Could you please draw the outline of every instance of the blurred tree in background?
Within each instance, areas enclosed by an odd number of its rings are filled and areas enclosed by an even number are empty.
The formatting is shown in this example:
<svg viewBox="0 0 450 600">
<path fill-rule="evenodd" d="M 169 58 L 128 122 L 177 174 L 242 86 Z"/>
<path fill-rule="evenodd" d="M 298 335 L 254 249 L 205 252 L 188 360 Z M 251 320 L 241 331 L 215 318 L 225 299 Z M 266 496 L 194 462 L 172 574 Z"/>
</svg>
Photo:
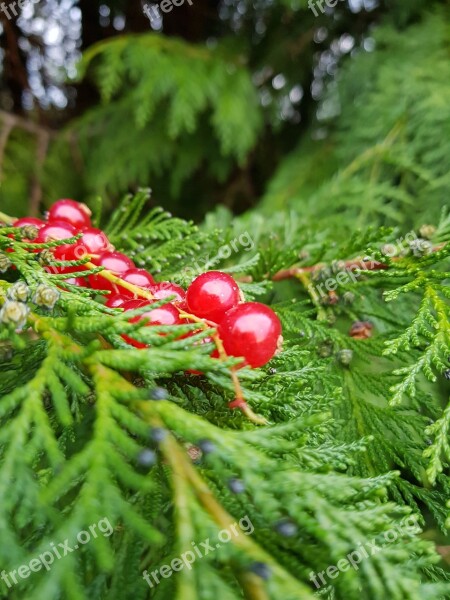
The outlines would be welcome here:
<svg viewBox="0 0 450 600">
<path fill-rule="evenodd" d="M 437 130 L 448 141 L 449 114 L 447 2 L 352 0 L 315 13 L 305 0 L 263 2 L 198 0 L 175 8 L 160 21 L 150 21 L 139 2 L 44 1 L 26 5 L 20 18 L 9 20 L 2 14 L 3 70 L 1 100 L 3 126 L 0 143 L 2 171 L 1 207 L 18 213 L 37 212 L 59 196 L 71 196 L 87 200 L 101 194 L 112 207 L 123 193 L 147 184 L 154 189 L 154 201 L 185 216 L 198 218 L 219 202 L 237 213 L 255 206 L 263 195 L 265 210 L 309 203 L 316 219 L 328 214 L 330 202 L 338 213 L 360 213 L 361 194 L 366 198 L 358 222 L 402 221 L 406 204 L 434 215 L 448 188 L 448 144 L 436 149 L 432 141 Z M 431 187 L 433 202 L 423 202 Z M 76 66 L 82 51 L 85 61 Z"/>
</svg>

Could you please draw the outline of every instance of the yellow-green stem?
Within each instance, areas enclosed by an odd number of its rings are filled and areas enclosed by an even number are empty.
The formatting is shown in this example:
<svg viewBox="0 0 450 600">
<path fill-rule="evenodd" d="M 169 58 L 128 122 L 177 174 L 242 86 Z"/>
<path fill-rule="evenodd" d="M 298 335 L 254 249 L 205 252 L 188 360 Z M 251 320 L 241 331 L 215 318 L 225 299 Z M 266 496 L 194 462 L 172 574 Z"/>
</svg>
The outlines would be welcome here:
<svg viewBox="0 0 450 600">
<path fill-rule="evenodd" d="M 238 407 L 248 419 L 258 425 L 267 425 L 268 421 L 254 412 L 245 401 L 241 385 L 238 377 L 233 369 L 231 369 L 231 377 L 235 393 L 235 399 L 238 403 Z M 122 280 L 120 277 L 105 269 L 97 274 L 112 283 L 128 290 L 137 296 L 150 300 L 155 300 L 154 296 L 149 291 Z M 198 323 L 202 329 L 207 329 L 215 324 L 204 320 L 181 309 L 178 309 L 180 313 L 180 317 Z M 216 332 L 211 336 L 218 350 L 220 360 L 224 361 L 229 358 L 224 348 L 222 341 Z M 87 269 L 96 269 L 98 266 L 88 261 L 85 265 Z"/>
<path fill-rule="evenodd" d="M 102 277 L 112 283 L 116 285 L 126 289 L 134 294 L 134 295 L 139 296 L 148 300 L 155 300 L 154 296 L 149 291 L 130 283 L 123 280 L 119 277 L 110 271 L 105 269 L 105 270 L 98 272 L 97 275 Z M 87 261 L 84 266 L 89 269 L 97 269 L 99 266 Z"/>
<path fill-rule="evenodd" d="M 205 481 L 192 464 L 187 455 L 180 446 L 176 439 L 169 433 L 160 445 L 161 450 L 165 459 L 171 468 L 175 477 L 186 479 L 190 484 L 198 500 L 214 521 L 222 529 L 230 529 L 237 521 L 222 507 Z M 266 563 L 272 570 L 274 574 L 289 583 L 291 587 L 296 588 L 299 600 L 312 600 L 313 594 L 308 588 L 296 580 L 282 567 L 273 559 L 274 558 L 242 531 L 233 538 L 233 543 L 255 559 Z M 266 600 L 265 590 L 262 585 L 257 586 L 255 580 L 251 577 L 245 579 L 246 585 L 245 589 L 247 593 L 251 591 L 252 595 L 248 595 L 249 600 Z M 160 417 L 147 414 L 155 409 L 147 402 L 138 402 L 136 404 L 141 414 L 147 415 L 152 427 L 164 427 L 165 423 Z"/>
</svg>

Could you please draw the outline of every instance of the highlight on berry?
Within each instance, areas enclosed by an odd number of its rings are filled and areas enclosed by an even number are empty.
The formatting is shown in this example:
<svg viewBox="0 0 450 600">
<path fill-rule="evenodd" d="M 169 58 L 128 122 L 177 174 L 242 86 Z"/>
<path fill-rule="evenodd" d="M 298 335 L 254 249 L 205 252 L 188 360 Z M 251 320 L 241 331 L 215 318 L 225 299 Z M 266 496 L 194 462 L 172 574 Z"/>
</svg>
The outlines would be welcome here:
<svg viewBox="0 0 450 600">
<path fill-rule="evenodd" d="M 61 199 L 54 203 L 42 219 L 24 217 L 11 221 L 17 232 L 9 233 L 8 238 L 23 242 L 23 251 L 36 258 L 46 272 L 58 276 L 61 283 L 57 288 L 42 283 L 36 286 L 31 298 L 33 304 L 51 311 L 56 307 L 61 296 L 76 288 L 91 290 L 95 300 L 107 308 L 121 313 L 134 312 L 127 322 L 148 327 L 172 327 L 196 323 L 197 328 L 179 337 L 187 342 L 203 330 L 212 329 L 211 336 L 202 339 L 200 343 L 210 343 L 214 346 L 209 356 L 220 363 L 230 357 L 241 358 L 232 368 L 236 399 L 230 406 L 247 410 L 248 416 L 253 417 L 245 402 L 235 372 L 243 367 L 256 368 L 265 366 L 282 348 L 282 330 L 280 320 L 271 308 L 256 302 L 246 302 L 238 283 L 230 274 L 219 271 L 208 271 L 197 276 L 185 289 L 176 283 L 169 281 L 157 281 L 157 275 L 137 266 L 131 257 L 113 245 L 105 232 L 93 225 L 88 207 L 71 199 Z M 30 309 L 27 304 L 28 292 L 25 282 L 19 280 L 9 294 L 10 300 L 1 308 L 0 317 L 4 323 L 13 323 L 19 329 L 24 327 Z M 130 347 L 143 350 L 151 345 L 126 334 L 121 334 L 122 340 Z M 3 269 L 6 273 L 14 265 L 5 254 Z M 202 375 L 201 371 L 189 370 L 193 374 Z M 171 335 L 166 329 L 159 335 Z M 10 253 L 14 253 L 14 248 L 8 248 Z"/>
</svg>

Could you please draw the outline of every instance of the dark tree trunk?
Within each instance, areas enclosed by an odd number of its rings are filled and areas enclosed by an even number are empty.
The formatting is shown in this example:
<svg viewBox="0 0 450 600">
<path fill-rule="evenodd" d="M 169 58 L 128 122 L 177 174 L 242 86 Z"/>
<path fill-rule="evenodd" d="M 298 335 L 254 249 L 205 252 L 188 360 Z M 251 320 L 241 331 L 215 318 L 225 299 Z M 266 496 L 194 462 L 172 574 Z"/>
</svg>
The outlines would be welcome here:
<svg viewBox="0 0 450 600">
<path fill-rule="evenodd" d="M 1 13 L 0 19 L 4 29 L 3 46 L 5 53 L 3 63 L 2 87 L 7 90 L 8 98 L 5 98 L 5 104 L 4 108 L 17 114 L 23 113 L 23 92 L 29 88 L 28 78 L 26 64 L 26 57 L 19 46 L 19 40 L 21 33 L 14 20 L 8 20 L 5 14 Z"/>
<path fill-rule="evenodd" d="M 79 0 L 79 4 L 82 14 L 82 43 L 81 50 L 85 50 L 97 42 L 111 36 L 115 33 L 113 28 L 105 28 L 100 25 L 99 4 L 101 3 L 97 0 Z M 77 85 L 77 94 L 76 109 L 69 115 L 69 119 L 83 113 L 98 100 L 98 93 L 96 88 L 89 80 L 85 79 L 81 83 Z"/>
<path fill-rule="evenodd" d="M 170 13 L 164 15 L 163 33 L 169 36 L 177 36 L 192 42 L 198 42 L 203 40 L 209 35 L 214 35 L 217 23 L 217 9 L 219 2 L 218 0 L 191 0 L 192 4 L 191 6 L 187 0 L 180 6 L 174 6 Z"/>
<path fill-rule="evenodd" d="M 127 2 L 125 11 L 126 23 L 126 30 L 132 33 L 143 33 L 151 31 L 149 20 L 145 15 L 143 10 L 143 6 L 146 2 L 138 0 L 132 0 L 131 2 Z M 153 3 L 149 0 L 148 4 Z"/>
</svg>

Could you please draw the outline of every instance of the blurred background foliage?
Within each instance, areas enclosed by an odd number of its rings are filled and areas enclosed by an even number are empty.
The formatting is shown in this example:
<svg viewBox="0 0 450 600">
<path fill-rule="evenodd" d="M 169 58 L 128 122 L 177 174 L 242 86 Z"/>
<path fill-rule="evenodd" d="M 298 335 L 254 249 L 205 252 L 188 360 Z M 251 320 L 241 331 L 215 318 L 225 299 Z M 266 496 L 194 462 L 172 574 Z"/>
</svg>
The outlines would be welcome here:
<svg viewBox="0 0 450 600">
<path fill-rule="evenodd" d="M 415 333 L 416 324 L 425 342 L 407 358 L 406 373 L 413 372 L 448 323 L 445 311 L 423 307 L 419 293 L 392 309 L 381 304 L 382 292 L 368 279 L 361 295 L 356 287 L 315 306 L 320 317 L 317 322 L 291 306 L 293 297 L 300 298 L 299 307 L 308 299 L 296 281 L 283 281 L 273 291 L 266 280 L 300 260 L 313 264 L 333 261 L 324 278 L 341 268 L 337 259 L 351 258 L 402 235 L 380 226 L 396 227 L 404 235 L 412 228 L 438 243 L 449 240 L 450 218 L 444 215 L 437 230 L 425 226 L 437 223 L 450 192 L 450 4 L 448 0 L 340 0 L 321 14 L 319 1 L 301 0 L 193 0 L 175 8 L 160 22 L 150 22 L 139 0 L 44 0 L 26 3 L 20 18 L 10 19 L 1 12 L 0 149 L 0 210 L 16 216 L 42 213 L 56 198 L 73 197 L 107 214 L 117 207 L 122 196 L 148 186 L 154 191 L 148 207 L 160 205 L 178 215 L 204 224 L 200 232 L 177 220 L 152 225 L 144 243 L 135 244 L 132 228 L 123 227 L 127 212 L 116 212 L 117 244 L 155 272 L 173 280 L 202 251 L 215 258 L 219 246 L 250 232 L 258 252 L 254 257 L 243 251 L 232 271 L 245 273 L 241 285 L 246 294 L 266 294 L 271 303 L 281 301 L 291 341 L 302 353 L 283 355 L 295 385 L 308 389 L 310 375 L 316 384 L 325 367 L 342 387 L 342 402 L 336 410 L 342 443 L 359 445 L 361 437 L 375 439 L 369 460 L 353 461 L 355 474 L 366 478 L 398 467 L 403 476 L 393 493 L 394 499 L 422 509 L 430 524 L 426 536 L 445 543 L 432 528 L 445 522 L 449 485 L 447 473 L 436 477 L 448 424 L 448 381 L 443 374 L 434 387 L 424 382 L 419 397 L 397 412 L 388 407 L 392 380 L 381 353 L 384 340 L 398 328 Z M 365 351 L 347 332 L 355 320 L 371 319 L 380 333 Z M 424 444 L 435 456 L 432 489 L 426 470 L 429 461 L 422 456 Z M 338 361 L 341 351 L 355 353 L 353 375 Z M 431 258 L 427 257 L 430 286 L 441 284 Z M 405 283 L 405 273 L 400 270 L 390 281 Z M 423 425 L 433 423 L 434 445 Z M 213 258 L 197 270 L 217 267 Z M 406 586 L 397 569 L 392 580 Z M 323 397 L 329 411 L 329 392 Z"/>
<path fill-rule="evenodd" d="M 19 18 L 10 19 L 2 12 L 2 75 L 0 93 L 0 122 L 1 210 L 18 215 L 38 213 L 59 197 L 72 197 L 89 202 L 102 195 L 106 212 L 112 209 L 123 194 L 147 185 L 153 189 L 152 202 L 197 221 L 219 204 L 235 215 L 254 208 L 265 215 L 292 208 L 309 222 L 321 221 L 345 235 L 356 226 L 388 224 L 406 227 L 436 220 L 449 195 L 450 179 L 450 9 L 448 1 L 412 0 L 342 0 L 322 13 L 316 0 L 310 1 L 318 17 L 305 0 L 195 0 L 175 8 L 160 21 L 149 21 L 139 0 L 43 0 L 26 4 Z M 221 207 L 213 221 L 229 218 Z"/>
</svg>

